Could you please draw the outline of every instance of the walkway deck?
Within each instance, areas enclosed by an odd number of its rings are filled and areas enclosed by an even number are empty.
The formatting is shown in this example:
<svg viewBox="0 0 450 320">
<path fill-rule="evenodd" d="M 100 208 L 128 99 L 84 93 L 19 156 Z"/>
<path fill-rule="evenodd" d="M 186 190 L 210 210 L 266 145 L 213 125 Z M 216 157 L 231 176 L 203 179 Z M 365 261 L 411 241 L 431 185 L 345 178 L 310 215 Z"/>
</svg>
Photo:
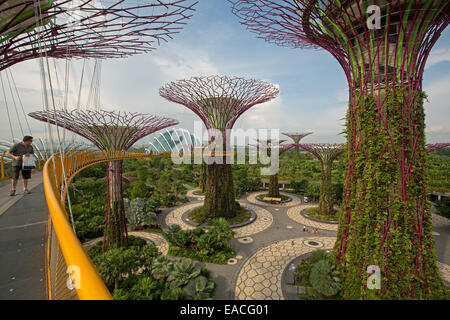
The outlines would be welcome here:
<svg viewBox="0 0 450 320">
<path fill-rule="evenodd" d="M 48 211 L 43 189 L 41 172 L 35 172 L 29 186 L 31 195 L 23 195 L 21 181 L 18 186 L 18 194 L 13 197 L 9 197 L 10 184 L 3 182 L 0 187 L 0 300 L 15 300 L 24 299 L 28 300 L 47 299 L 45 256 L 46 252 L 46 234 Z"/>
</svg>

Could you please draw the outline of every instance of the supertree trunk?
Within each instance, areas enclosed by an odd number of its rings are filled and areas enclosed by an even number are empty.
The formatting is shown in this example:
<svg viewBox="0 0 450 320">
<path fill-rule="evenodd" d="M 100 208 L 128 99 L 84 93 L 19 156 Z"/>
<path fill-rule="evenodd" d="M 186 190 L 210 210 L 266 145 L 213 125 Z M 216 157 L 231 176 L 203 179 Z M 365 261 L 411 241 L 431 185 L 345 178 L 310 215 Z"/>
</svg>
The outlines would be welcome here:
<svg viewBox="0 0 450 320">
<path fill-rule="evenodd" d="M 278 174 L 274 174 L 269 177 L 269 181 L 268 194 L 269 197 L 280 197 L 279 187 L 278 178 Z"/>
<path fill-rule="evenodd" d="M 227 218 L 232 217 L 236 214 L 236 204 L 233 184 L 231 164 L 220 164 L 215 163 L 207 165 L 207 169 L 205 191 L 205 199 L 203 209 L 207 216 L 212 218 L 219 217 Z"/>
<path fill-rule="evenodd" d="M 103 248 L 104 252 L 109 250 L 127 246 L 127 232 L 124 207 L 122 181 L 122 161 L 113 161 L 107 163 L 107 204 L 104 239 L 104 244 Z"/>
<path fill-rule="evenodd" d="M 200 169 L 199 185 L 199 189 L 201 193 L 203 193 L 205 192 L 205 188 L 207 175 L 207 167 L 206 163 L 202 162 Z"/>
<path fill-rule="evenodd" d="M 343 283 L 343 293 L 345 298 L 375 298 L 390 299 L 415 298 L 438 298 L 442 296 L 443 289 L 435 255 L 431 216 L 426 196 L 425 165 L 424 112 L 423 106 L 424 93 L 418 90 L 414 97 L 409 96 L 409 88 L 385 90 L 383 97 L 354 93 L 347 116 L 347 135 L 348 155 L 346 160 L 347 178 L 341 215 L 335 252 L 341 273 L 345 275 Z M 368 265 L 377 265 L 381 273 L 381 289 L 371 291 L 366 283 Z M 379 98 L 386 99 L 382 109 L 378 110 L 375 103 Z"/>
<path fill-rule="evenodd" d="M 332 188 L 331 177 L 331 166 L 323 162 L 321 170 L 321 184 L 320 188 L 319 207 L 319 213 L 330 216 L 333 214 Z"/>
</svg>

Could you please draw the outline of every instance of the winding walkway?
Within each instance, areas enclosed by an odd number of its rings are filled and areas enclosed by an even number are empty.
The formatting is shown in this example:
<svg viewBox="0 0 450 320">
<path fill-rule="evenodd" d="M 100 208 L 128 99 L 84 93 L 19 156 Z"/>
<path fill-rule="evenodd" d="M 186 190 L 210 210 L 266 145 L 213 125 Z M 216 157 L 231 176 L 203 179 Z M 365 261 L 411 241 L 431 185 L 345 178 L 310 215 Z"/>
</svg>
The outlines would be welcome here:
<svg viewBox="0 0 450 320">
<path fill-rule="evenodd" d="M 288 209 L 287 213 L 288 217 L 299 224 L 312 227 L 315 228 L 324 230 L 337 231 L 339 225 L 335 224 L 329 223 L 324 223 L 309 219 L 302 215 L 301 212 L 306 209 L 314 207 L 317 207 L 317 203 L 316 205 L 301 205 Z"/>
<path fill-rule="evenodd" d="M 263 208 L 250 204 L 244 202 L 240 202 L 241 206 L 245 207 L 255 212 L 256 216 L 257 216 L 255 221 L 247 225 L 233 229 L 235 232 L 235 238 L 246 237 L 261 232 L 270 227 L 273 222 L 273 217 L 271 213 L 267 210 Z M 182 230 L 190 230 L 196 227 L 184 221 L 182 217 L 187 212 L 204 204 L 201 202 L 196 202 L 179 207 L 174 210 L 170 211 L 165 218 L 165 222 L 167 226 L 174 224 L 176 224 L 180 226 Z"/>
<path fill-rule="evenodd" d="M 164 236 L 158 233 L 154 232 L 136 231 L 132 231 L 127 234 L 133 236 L 148 240 L 154 243 L 154 244 L 160 253 L 164 255 L 167 255 L 169 247 L 169 245 L 167 241 Z M 103 240 L 103 237 L 99 237 L 94 239 L 93 239 L 83 243 L 83 247 L 87 250 L 88 250 L 97 243 Z"/>
</svg>

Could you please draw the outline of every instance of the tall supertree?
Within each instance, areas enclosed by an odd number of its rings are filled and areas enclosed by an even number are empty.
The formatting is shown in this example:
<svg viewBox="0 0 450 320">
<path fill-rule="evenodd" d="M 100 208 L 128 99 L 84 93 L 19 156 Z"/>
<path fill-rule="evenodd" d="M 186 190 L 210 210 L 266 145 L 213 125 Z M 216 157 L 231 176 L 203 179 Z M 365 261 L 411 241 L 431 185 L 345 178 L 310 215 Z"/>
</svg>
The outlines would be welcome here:
<svg viewBox="0 0 450 320">
<path fill-rule="evenodd" d="M 58 0 L 52 1 L 40 0 L 11 0 L 0 2 L 0 71 L 5 69 L 19 62 L 43 56 L 57 58 L 85 57 L 94 58 L 117 58 L 151 51 L 162 41 L 166 41 L 181 30 L 186 19 L 190 18 L 196 3 L 191 0 L 151 0 L 139 2 L 127 0 L 122 0 L 109 2 L 99 1 L 78 1 Z"/>
<path fill-rule="evenodd" d="M 188 80 L 181 80 L 170 83 L 160 89 L 160 95 L 170 101 L 184 105 L 200 117 L 208 130 L 210 146 L 213 142 L 217 145 L 217 132 L 222 136 L 222 146 L 217 146 L 224 151 L 229 149 L 229 134 L 235 122 L 243 113 L 254 105 L 266 102 L 276 97 L 279 93 L 278 88 L 274 85 L 264 82 L 236 77 L 218 76 L 210 76 L 206 77 L 194 77 Z M 229 217 L 235 214 L 236 205 L 232 177 L 232 170 L 226 152 L 221 157 L 222 163 L 215 161 L 207 166 L 207 176 L 206 181 L 204 211 L 208 217 Z M 215 130 L 216 136 L 211 135 L 211 129 Z"/>
<path fill-rule="evenodd" d="M 62 127 L 79 135 L 90 141 L 101 150 L 111 151 L 122 150 L 128 150 L 140 139 L 159 130 L 178 124 L 174 119 L 139 113 L 100 110 L 96 111 L 84 111 L 78 110 L 66 111 L 58 110 L 56 111 L 41 111 L 29 113 L 30 117 Z M 122 181 L 122 160 L 116 160 L 107 163 L 107 199 L 104 244 L 105 251 L 127 245 L 127 232 L 124 208 Z"/>
<path fill-rule="evenodd" d="M 287 136 L 292 139 L 297 146 L 295 148 L 295 154 L 297 157 L 298 159 L 299 155 L 299 149 L 298 145 L 303 138 L 313 133 L 314 132 L 288 132 L 284 133 L 281 133 L 286 136 Z"/>
<path fill-rule="evenodd" d="M 422 89 L 422 79 L 426 61 L 433 46 L 449 23 L 450 2 L 446 0 L 377 0 L 371 1 L 351 0 L 234 0 L 233 11 L 249 29 L 268 41 L 283 46 L 298 48 L 322 48 L 331 53 L 345 71 L 349 88 L 349 105 L 346 124 L 347 148 L 345 193 L 342 208 L 345 213 L 341 216 L 337 241 L 334 252 L 343 280 L 343 295 L 347 298 L 385 299 L 390 298 L 435 298 L 443 296 L 443 287 L 436 261 L 431 219 L 425 181 L 425 150 L 423 102 L 426 96 Z M 381 290 L 373 290 L 367 279 L 372 279 L 369 271 L 374 264 L 381 272 Z"/>
<path fill-rule="evenodd" d="M 295 144 L 283 145 L 282 144 L 286 140 L 266 139 L 254 139 L 258 142 L 255 146 L 259 150 L 264 150 L 267 154 L 268 157 L 272 157 L 272 153 L 278 153 L 278 157 L 285 152 L 296 146 Z M 280 197 L 279 185 L 278 180 L 278 172 L 269 176 L 268 197 L 276 197 L 276 198 Z"/>
<path fill-rule="evenodd" d="M 325 215 L 332 216 L 333 215 L 333 211 L 332 182 L 332 177 L 331 173 L 332 169 L 332 165 L 335 159 L 345 151 L 344 145 L 340 144 L 299 144 L 298 146 L 314 155 L 319 161 L 321 165 L 321 180 L 319 202 L 319 212 Z"/>
</svg>

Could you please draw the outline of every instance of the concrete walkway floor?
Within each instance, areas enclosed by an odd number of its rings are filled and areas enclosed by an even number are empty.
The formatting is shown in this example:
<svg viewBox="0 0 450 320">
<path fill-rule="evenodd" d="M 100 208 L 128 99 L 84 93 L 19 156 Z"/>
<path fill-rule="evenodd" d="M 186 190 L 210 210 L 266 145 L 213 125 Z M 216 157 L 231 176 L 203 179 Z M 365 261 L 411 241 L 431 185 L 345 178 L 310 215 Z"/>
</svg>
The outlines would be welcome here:
<svg viewBox="0 0 450 320">
<path fill-rule="evenodd" d="M 29 187 L 31 194 L 25 196 L 22 192 L 21 180 L 17 188 L 18 194 L 13 197 L 9 196 L 10 184 L 4 182 L 0 188 L 0 300 L 28 300 L 47 299 L 46 262 L 46 237 L 48 210 L 43 189 L 41 173 L 34 173 Z"/>
</svg>

